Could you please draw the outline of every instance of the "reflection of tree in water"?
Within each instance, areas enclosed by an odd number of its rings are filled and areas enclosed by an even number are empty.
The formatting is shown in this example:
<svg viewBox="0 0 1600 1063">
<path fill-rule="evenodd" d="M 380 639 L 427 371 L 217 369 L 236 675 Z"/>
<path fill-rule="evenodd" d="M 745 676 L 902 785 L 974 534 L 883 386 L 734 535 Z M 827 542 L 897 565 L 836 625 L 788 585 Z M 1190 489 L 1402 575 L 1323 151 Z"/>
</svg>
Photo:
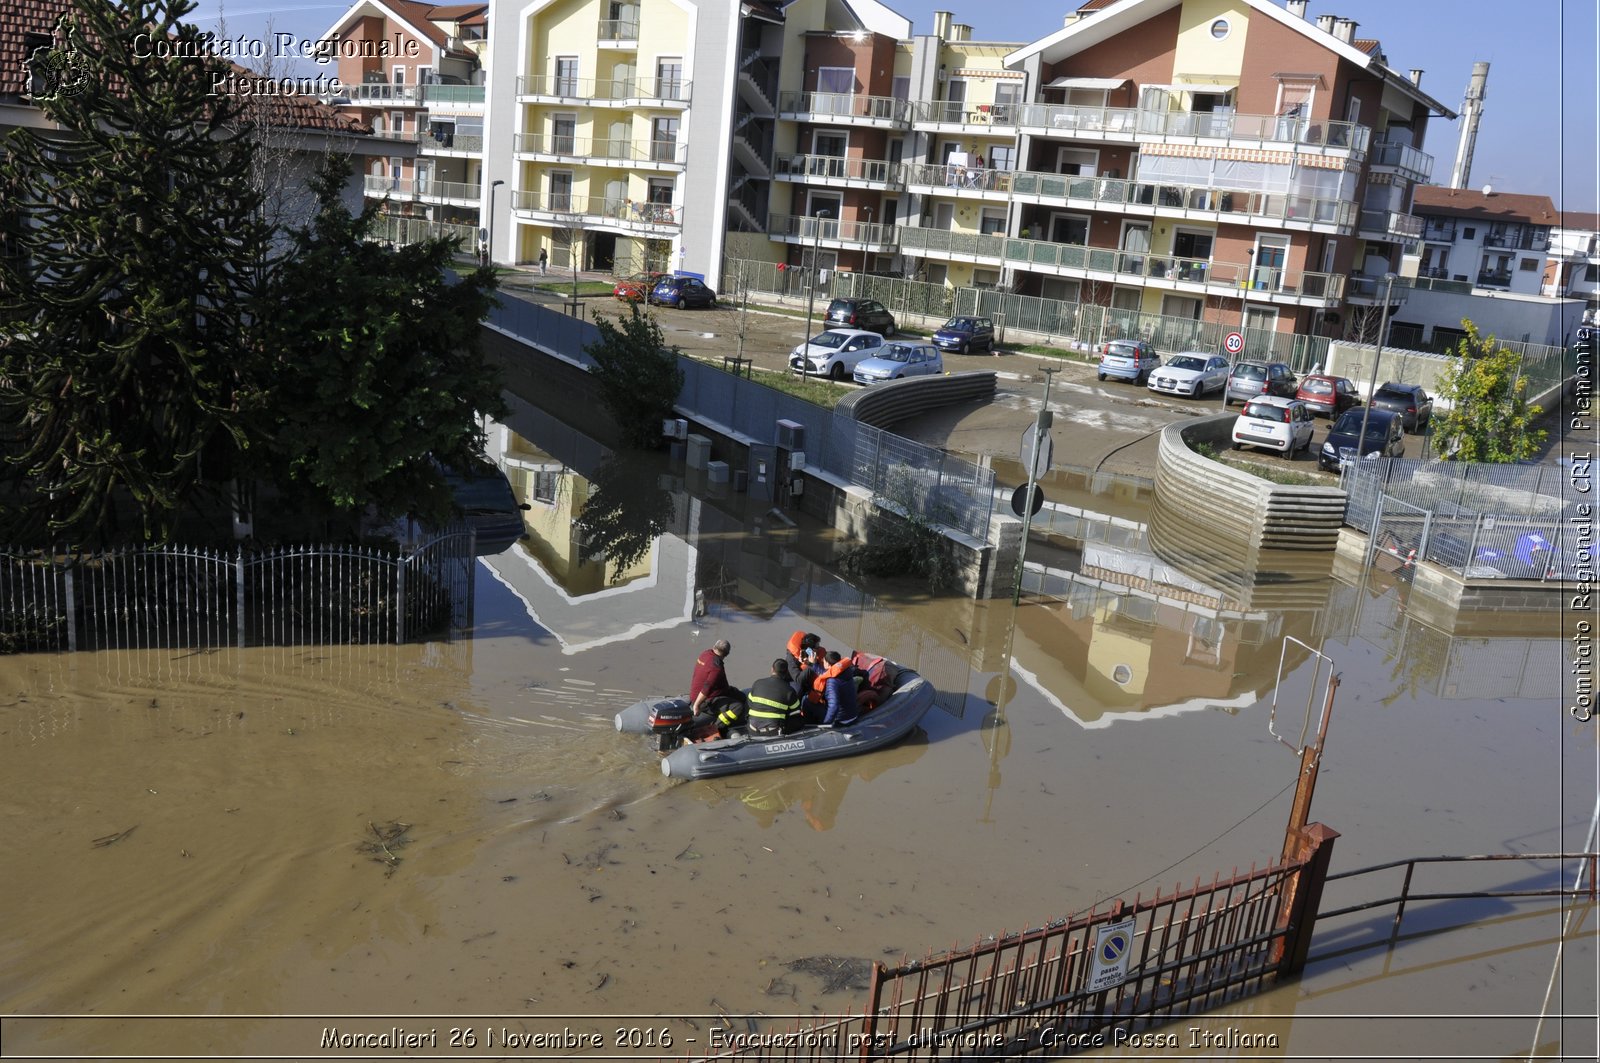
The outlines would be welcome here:
<svg viewBox="0 0 1600 1063">
<path fill-rule="evenodd" d="M 644 556 L 673 519 L 675 510 L 671 492 L 659 486 L 654 465 L 640 457 L 625 454 L 611 456 L 599 466 L 589 478 L 591 490 L 577 521 L 585 531 L 580 550 L 580 561 L 585 563 L 605 558 L 613 567 L 611 580 L 620 581 L 626 572 Z"/>
</svg>

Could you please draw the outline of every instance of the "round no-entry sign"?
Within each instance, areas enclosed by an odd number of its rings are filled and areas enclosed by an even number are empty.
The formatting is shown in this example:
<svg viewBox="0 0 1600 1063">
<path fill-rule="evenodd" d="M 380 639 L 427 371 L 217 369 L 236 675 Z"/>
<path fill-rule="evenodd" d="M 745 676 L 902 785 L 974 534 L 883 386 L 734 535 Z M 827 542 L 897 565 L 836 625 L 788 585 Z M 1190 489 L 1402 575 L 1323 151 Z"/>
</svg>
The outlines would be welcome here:
<svg viewBox="0 0 1600 1063">
<path fill-rule="evenodd" d="M 1228 333 L 1225 337 L 1224 344 L 1225 350 L 1231 355 L 1236 355 L 1242 352 L 1244 348 L 1244 337 L 1242 333 L 1237 331 L 1233 331 Z"/>
</svg>

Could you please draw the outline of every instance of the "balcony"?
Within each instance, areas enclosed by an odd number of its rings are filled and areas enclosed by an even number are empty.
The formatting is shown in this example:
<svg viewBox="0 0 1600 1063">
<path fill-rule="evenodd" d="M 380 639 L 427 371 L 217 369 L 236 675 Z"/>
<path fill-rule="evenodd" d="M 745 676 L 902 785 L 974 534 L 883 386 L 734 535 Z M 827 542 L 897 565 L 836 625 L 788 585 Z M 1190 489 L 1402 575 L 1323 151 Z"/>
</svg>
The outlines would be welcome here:
<svg viewBox="0 0 1600 1063">
<path fill-rule="evenodd" d="M 555 104 L 645 108 L 656 107 L 682 109 L 690 101 L 690 82 L 675 78 L 638 77 L 623 79 L 574 78 L 550 75 L 519 76 L 517 84 L 518 101 L 522 103 L 551 103 Z"/>
<path fill-rule="evenodd" d="M 1372 170 L 1392 173 L 1415 184 L 1426 184 L 1430 182 L 1434 161 L 1431 156 L 1409 145 L 1379 139 L 1373 142 L 1368 164 Z"/>
<path fill-rule="evenodd" d="M 1356 234 L 1359 238 L 1378 242 L 1415 241 L 1421 238 L 1424 226 L 1420 217 L 1393 211 L 1373 210 L 1363 210 L 1359 212 Z"/>
<path fill-rule="evenodd" d="M 779 95 L 778 112 L 781 119 L 827 124 L 899 129 L 909 128 L 910 105 L 908 101 L 892 97 L 868 96 L 853 94 L 783 91 Z"/>
<path fill-rule="evenodd" d="M 1477 277 L 1476 286 L 1482 288 L 1510 288 L 1513 276 L 1509 270 L 1481 270 Z"/>
<path fill-rule="evenodd" d="M 420 102 L 420 91 L 423 86 L 383 82 L 375 82 L 355 85 L 345 85 L 345 92 L 351 105 L 360 106 L 418 106 Z"/>
<path fill-rule="evenodd" d="M 962 101 L 918 101 L 912 105 L 911 120 L 914 127 L 932 132 L 956 132 L 971 135 L 997 135 L 1011 137 L 1016 133 L 1019 105 L 1013 103 L 981 104 Z"/>
<path fill-rule="evenodd" d="M 1484 247 L 1511 250 L 1545 251 L 1548 247 L 1548 231 L 1543 229 L 1535 230 L 1524 229 L 1520 226 L 1512 229 L 1497 231 L 1491 230 L 1484 235 L 1482 243 Z"/>
<path fill-rule="evenodd" d="M 485 102 L 486 86 L 434 83 L 420 85 L 420 99 L 426 105 L 435 110 L 452 110 L 481 111 Z"/>
<path fill-rule="evenodd" d="M 483 138 L 481 134 L 465 134 L 452 131 L 436 133 L 429 130 L 422 130 L 412 135 L 422 153 L 428 155 L 441 155 L 464 156 L 482 155 L 483 150 Z"/>
<path fill-rule="evenodd" d="M 778 155 L 774 160 L 775 179 L 838 187 L 869 187 L 883 189 L 898 188 L 899 165 L 882 160 L 807 154 Z"/>
<path fill-rule="evenodd" d="M 597 33 L 597 45 L 603 49 L 622 49 L 627 50 L 637 48 L 639 37 L 639 9 L 635 7 L 623 11 L 628 17 L 620 19 L 603 19 L 598 22 Z"/>
<path fill-rule="evenodd" d="M 1256 146 L 1271 145 L 1286 149 L 1365 156 L 1370 138 L 1370 128 L 1346 122 L 1316 121 L 1285 116 L 1236 114 L 1228 111 L 1199 112 L 1045 104 L 1019 104 L 1003 120 L 1013 123 L 1020 132 L 1053 137 L 1130 142 L 1147 141 L 1190 143 L 1200 140 L 1219 140 Z"/>
<path fill-rule="evenodd" d="M 629 139 L 589 138 L 558 134 L 517 134 L 512 141 L 515 155 L 526 157 L 525 161 L 580 163 L 605 166 L 624 166 L 663 170 L 682 169 L 686 151 L 685 145 L 673 141 L 648 141 L 637 143 Z"/>
<path fill-rule="evenodd" d="M 895 225 L 791 215 L 769 215 L 767 231 L 771 239 L 804 245 L 815 243 L 819 246 L 833 248 L 858 248 L 881 253 L 893 252 L 898 229 Z"/>
<path fill-rule="evenodd" d="M 477 208 L 480 204 L 482 189 L 478 183 L 393 178 L 378 175 L 367 175 L 364 179 L 364 195 L 374 199 L 411 200 Z"/>
<path fill-rule="evenodd" d="M 1422 238 L 1423 242 L 1454 244 L 1457 234 L 1456 226 L 1453 221 L 1442 221 L 1432 218 L 1424 218 Z"/>
<path fill-rule="evenodd" d="M 1161 185 L 1127 180 L 1024 171 L 1017 172 L 944 165 L 902 163 L 900 179 L 911 192 L 1121 212 L 1132 215 L 1186 218 L 1217 223 L 1233 222 L 1335 234 L 1349 232 L 1356 219 L 1356 206 L 1349 201 L 1285 195 L 1235 189 Z"/>
<path fill-rule="evenodd" d="M 1065 276 L 1084 277 L 1126 283 L 1132 278 L 1144 285 L 1185 293 L 1218 295 L 1258 302 L 1317 307 L 1335 306 L 1343 294 L 1343 275 L 1284 270 L 1247 264 L 1191 259 L 1150 252 L 1137 252 L 902 225 L 898 231 L 900 251 L 910 256 L 947 259 Z"/>
<path fill-rule="evenodd" d="M 671 205 L 562 194 L 548 194 L 526 191 L 517 191 L 512 194 L 512 210 L 527 221 L 543 222 L 558 227 L 576 226 L 653 237 L 670 237 L 681 231 L 681 219 Z"/>
</svg>

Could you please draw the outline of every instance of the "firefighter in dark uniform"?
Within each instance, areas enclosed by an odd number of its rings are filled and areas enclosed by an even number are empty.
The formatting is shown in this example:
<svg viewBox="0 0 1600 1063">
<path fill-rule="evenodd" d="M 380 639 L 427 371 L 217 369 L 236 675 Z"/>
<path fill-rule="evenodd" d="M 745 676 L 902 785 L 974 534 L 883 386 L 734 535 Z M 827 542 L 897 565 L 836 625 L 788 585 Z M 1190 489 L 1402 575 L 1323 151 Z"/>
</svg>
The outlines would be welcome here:
<svg viewBox="0 0 1600 1063">
<path fill-rule="evenodd" d="M 743 702 L 730 706 L 718 716 L 718 732 L 725 735 L 729 728 L 745 723 L 747 732 L 753 736 L 769 737 L 791 732 L 804 724 L 800 695 L 795 690 L 786 659 L 779 658 L 773 662 L 771 675 L 758 681 L 750 687 Z"/>
</svg>

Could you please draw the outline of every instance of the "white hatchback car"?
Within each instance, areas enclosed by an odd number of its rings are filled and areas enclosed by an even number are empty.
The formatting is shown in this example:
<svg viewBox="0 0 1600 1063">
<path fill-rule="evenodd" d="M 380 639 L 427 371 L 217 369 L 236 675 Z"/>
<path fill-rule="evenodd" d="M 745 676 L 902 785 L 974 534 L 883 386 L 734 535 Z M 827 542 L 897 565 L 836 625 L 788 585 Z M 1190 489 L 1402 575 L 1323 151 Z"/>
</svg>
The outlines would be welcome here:
<svg viewBox="0 0 1600 1063">
<path fill-rule="evenodd" d="M 1235 422 L 1232 432 L 1232 445 L 1235 450 L 1247 445 L 1276 450 L 1289 456 L 1296 451 L 1308 452 L 1312 444 L 1315 424 L 1314 414 L 1304 401 L 1276 396 L 1266 396 L 1249 400 Z"/>
<path fill-rule="evenodd" d="M 841 381 L 850 378 L 859 363 L 879 354 L 885 342 L 882 336 L 870 331 L 855 329 L 830 329 L 811 338 L 810 342 L 794 347 L 789 359 L 790 368 L 797 372 L 804 371 L 817 375 L 825 375 Z"/>
</svg>

